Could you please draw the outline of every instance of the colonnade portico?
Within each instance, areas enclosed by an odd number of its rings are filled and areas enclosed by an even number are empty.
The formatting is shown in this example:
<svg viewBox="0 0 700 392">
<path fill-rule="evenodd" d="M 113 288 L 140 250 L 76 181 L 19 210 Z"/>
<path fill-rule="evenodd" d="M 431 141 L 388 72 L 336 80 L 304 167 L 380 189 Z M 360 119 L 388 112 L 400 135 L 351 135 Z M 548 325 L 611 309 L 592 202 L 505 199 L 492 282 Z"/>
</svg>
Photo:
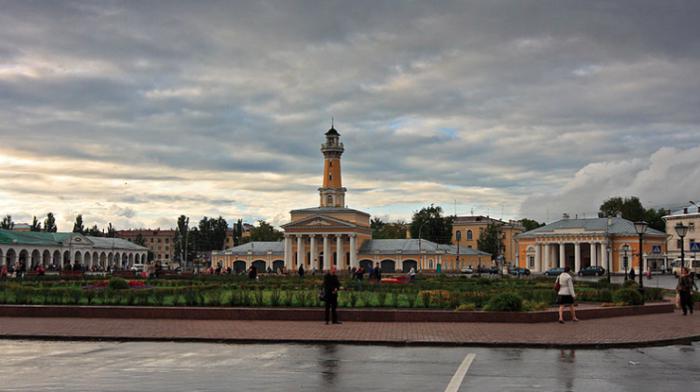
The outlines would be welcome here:
<svg viewBox="0 0 700 392">
<path fill-rule="evenodd" d="M 532 267 L 535 272 L 543 272 L 551 268 L 564 268 L 567 264 L 567 245 L 573 246 L 573 263 L 570 265 L 573 271 L 578 271 L 584 267 L 584 250 L 587 257 L 588 265 L 593 266 L 600 266 L 607 269 L 606 263 L 607 243 L 605 240 L 582 240 L 578 241 L 564 240 L 554 240 L 550 241 L 537 241 L 533 246 L 534 260 Z M 588 243 L 588 249 L 584 248 Z"/>
<path fill-rule="evenodd" d="M 357 250 L 356 233 L 346 233 L 328 232 L 326 233 L 286 233 L 284 239 L 284 256 L 285 268 L 288 270 L 297 270 L 301 264 L 306 269 L 327 270 L 334 266 L 340 269 L 345 269 L 348 267 L 358 267 L 357 262 Z M 294 249 L 294 242 L 296 242 L 296 249 Z"/>
</svg>

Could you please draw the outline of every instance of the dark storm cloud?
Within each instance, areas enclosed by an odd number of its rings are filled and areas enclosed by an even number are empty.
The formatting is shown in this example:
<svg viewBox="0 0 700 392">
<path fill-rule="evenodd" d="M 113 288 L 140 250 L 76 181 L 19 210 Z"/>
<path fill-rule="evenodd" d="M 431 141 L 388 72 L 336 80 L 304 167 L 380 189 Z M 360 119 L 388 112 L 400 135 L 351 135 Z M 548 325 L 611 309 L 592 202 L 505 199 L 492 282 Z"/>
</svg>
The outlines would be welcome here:
<svg viewBox="0 0 700 392">
<path fill-rule="evenodd" d="M 4 2 L 0 20 L 0 145 L 35 156 L 132 165 L 134 178 L 142 167 L 161 165 L 168 174 L 147 174 L 159 180 L 180 181 L 179 170 L 192 170 L 234 177 L 241 173 L 278 173 L 286 178 L 259 182 L 257 190 L 306 191 L 306 187 L 289 179 L 312 176 L 320 171 L 319 145 L 333 115 L 347 148 L 344 163 L 346 173 L 364 182 L 405 183 L 427 181 L 451 186 L 492 188 L 520 198 L 562 187 L 575 172 L 594 162 L 612 162 L 651 154 L 663 147 L 683 149 L 696 146 L 699 131 L 700 5 L 691 1 L 547 1 L 419 2 L 367 1 L 339 2 L 283 1 L 239 2 Z M 255 190 L 255 184 L 244 183 L 240 189 Z M 372 188 L 358 182 L 357 187 L 371 193 Z"/>
</svg>

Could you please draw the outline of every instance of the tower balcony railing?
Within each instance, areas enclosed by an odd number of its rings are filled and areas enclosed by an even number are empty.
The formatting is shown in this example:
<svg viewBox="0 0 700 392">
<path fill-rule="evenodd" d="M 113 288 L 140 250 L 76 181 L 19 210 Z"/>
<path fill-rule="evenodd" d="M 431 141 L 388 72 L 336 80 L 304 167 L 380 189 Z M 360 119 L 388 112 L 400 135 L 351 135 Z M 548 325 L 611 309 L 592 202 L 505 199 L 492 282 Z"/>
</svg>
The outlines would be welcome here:
<svg viewBox="0 0 700 392">
<path fill-rule="evenodd" d="M 334 150 L 343 150 L 344 148 L 344 146 L 342 142 L 341 143 L 333 144 L 325 143 L 321 145 L 322 150 L 323 149 Z"/>
</svg>

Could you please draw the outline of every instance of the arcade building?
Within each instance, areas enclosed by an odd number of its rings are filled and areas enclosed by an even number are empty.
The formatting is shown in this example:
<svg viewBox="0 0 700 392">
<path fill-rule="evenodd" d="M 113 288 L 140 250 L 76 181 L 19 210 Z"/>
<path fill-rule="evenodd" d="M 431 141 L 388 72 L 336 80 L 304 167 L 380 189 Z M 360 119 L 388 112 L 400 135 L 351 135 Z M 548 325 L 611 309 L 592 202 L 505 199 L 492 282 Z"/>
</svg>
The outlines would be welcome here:
<svg viewBox="0 0 700 392">
<path fill-rule="evenodd" d="M 366 270 L 378 263 L 384 273 L 407 272 L 413 267 L 418 271 L 438 271 L 453 272 L 469 266 L 491 265 L 491 255 L 472 248 L 439 244 L 421 239 L 393 239 L 373 240 L 370 225 L 370 214 L 346 207 L 345 198 L 347 190 L 342 184 L 341 157 L 344 151 L 344 146 L 336 129 L 332 126 L 325 134 L 326 142 L 320 146 L 324 161 L 322 185 L 319 189 L 319 206 L 292 210 L 290 222 L 282 226 L 285 240 L 277 242 L 253 242 L 221 251 L 212 252 L 212 266 L 230 267 L 238 273 L 254 265 L 258 271 L 267 271 L 268 267 L 275 271 L 297 271 L 302 264 L 307 271 L 325 271 L 335 266 L 339 271 L 362 267 Z"/>
</svg>

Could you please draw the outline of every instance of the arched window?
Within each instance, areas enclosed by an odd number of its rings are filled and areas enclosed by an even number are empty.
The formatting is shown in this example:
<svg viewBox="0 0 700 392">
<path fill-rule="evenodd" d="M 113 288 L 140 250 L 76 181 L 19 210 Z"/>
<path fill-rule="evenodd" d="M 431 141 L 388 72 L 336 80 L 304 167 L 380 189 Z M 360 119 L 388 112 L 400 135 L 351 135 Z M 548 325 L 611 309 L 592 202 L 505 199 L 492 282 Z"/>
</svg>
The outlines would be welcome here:
<svg viewBox="0 0 700 392">
<path fill-rule="evenodd" d="M 328 195 L 327 198 L 327 203 L 328 205 L 332 205 L 333 203 L 333 197 L 330 195 Z"/>
<path fill-rule="evenodd" d="M 473 234 L 471 230 L 468 230 L 467 233 L 467 240 L 473 240 Z"/>
</svg>

